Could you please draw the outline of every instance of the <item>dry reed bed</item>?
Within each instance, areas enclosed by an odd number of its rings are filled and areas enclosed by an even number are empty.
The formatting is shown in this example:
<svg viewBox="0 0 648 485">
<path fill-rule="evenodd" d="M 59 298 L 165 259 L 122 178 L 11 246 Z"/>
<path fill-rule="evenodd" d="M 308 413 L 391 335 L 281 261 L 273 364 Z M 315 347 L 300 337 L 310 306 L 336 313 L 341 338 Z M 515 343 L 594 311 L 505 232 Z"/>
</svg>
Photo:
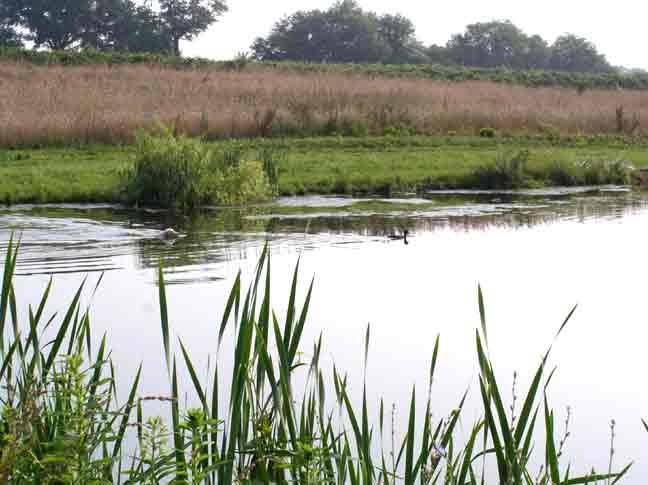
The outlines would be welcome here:
<svg viewBox="0 0 648 485">
<path fill-rule="evenodd" d="M 213 138 L 301 134 L 311 135 L 336 133 L 379 134 L 403 128 L 422 134 L 449 133 L 475 133 L 484 127 L 492 127 L 503 133 L 535 133 L 553 130 L 565 133 L 595 134 L 642 130 L 641 121 L 648 118 L 648 92 L 592 90 L 581 93 L 565 88 L 534 88 L 504 85 L 483 81 L 448 83 L 422 80 L 374 78 L 336 74 L 300 74 L 271 71 L 229 72 L 202 70 L 186 71 L 150 66 L 124 66 L 42 67 L 23 64 L 0 63 L 0 144 L 4 146 L 83 142 L 120 143 L 131 141 L 134 129 L 151 126 L 157 122 L 174 123 L 180 131 L 193 135 L 200 134 Z M 618 107 L 624 108 L 620 121 Z"/>
</svg>

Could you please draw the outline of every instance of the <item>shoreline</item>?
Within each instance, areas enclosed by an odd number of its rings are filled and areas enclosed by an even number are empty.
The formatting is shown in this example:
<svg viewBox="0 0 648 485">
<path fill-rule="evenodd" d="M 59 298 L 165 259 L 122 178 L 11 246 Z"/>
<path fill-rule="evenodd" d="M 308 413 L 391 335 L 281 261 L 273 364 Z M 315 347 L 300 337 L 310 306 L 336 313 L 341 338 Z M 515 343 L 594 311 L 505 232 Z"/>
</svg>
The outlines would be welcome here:
<svg viewBox="0 0 648 485">
<path fill-rule="evenodd" d="M 616 164 L 633 178 L 638 169 L 648 166 L 648 146 L 641 143 L 629 144 L 618 138 L 569 138 L 557 143 L 534 137 L 513 137 L 499 138 L 424 136 L 355 137 L 277 138 L 208 142 L 214 151 L 239 150 L 254 158 L 261 150 L 270 150 L 278 155 L 279 177 L 278 195 L 388 195 L 401 192 L 421 192 L 427 190 L 540 188 L 550 186 L 569 186 L 623 184 L 615 180 L 607 180 L 611 174 L 597 172 L 587 164 L 599 164 L 603 171 L 609 164 Z M 0 150 L 0 203 L 7 205 L 22 203 L 115 203 L 124 202 L 120 193 L 121 173 L 135 158 L 135 147 L 91 145 L 65 148 L 56 148 Z M 524 157 L 523 177 L 509 181 L 499 171 L 514 170 L 509 167 L 519 157 Z"/>
</svg>

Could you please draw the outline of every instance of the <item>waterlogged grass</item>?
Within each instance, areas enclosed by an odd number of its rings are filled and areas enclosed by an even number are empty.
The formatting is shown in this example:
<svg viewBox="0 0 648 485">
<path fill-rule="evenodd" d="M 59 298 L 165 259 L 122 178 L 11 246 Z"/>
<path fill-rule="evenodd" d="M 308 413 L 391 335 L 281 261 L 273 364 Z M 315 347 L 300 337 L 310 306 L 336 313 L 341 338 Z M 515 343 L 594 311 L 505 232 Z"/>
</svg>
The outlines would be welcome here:
<svg viewBox="0 0 648 485">
<path fill-rule="evenodd" d="M 629 143 L 621 138 L 607 137 L 551 139 L 537 137 L 513 138 L 389 136 L 355 138 L 333 137 L 298 139 L 271 139 L 247 141 L 232 141 L 209 143 L 209 149 L 219 153 L 232 152 L 248 153 L 256 156 L 263 151 L 275 154 L 278 173 L 278 193 L 282 195 L 343 193 L 386 194 L 397 191 L 413 191 L 429 188 L 484 188 L 483 177 L 475 178 L 475 173 L 502 160 L 509 160 L 524 150 L 528 152 L 522 186 L 573 185 L 614 181 L 598 176 L 606 170 L 595 170 L 587 177 L 588 167 L 611 161 L 628 161 L 639 167 L 648 165 L 648 151 L 645 145 Z M 12 203 L 27 202 L 119 202 L 125 200 L 121 187 L 120 175 L 135 159 L 135 147 L 81 147 L 65 149 L 0 150 L 0 201 Z"/>
<path fill-rule="evenodd" d="M 116 403 L 113 367 L 105 337 L 93 348 L 89 310 L 81 307 L 83 284 L 69 305 L 53 315 L 48 300 L 51 282 L 40 301 L 31 303 L 27 321 L 21 321 L 11 281 L 19 249 L 8 243 L 0 299 L 0 383 L 0 425 L 0 475 L 5 483 L 133 484 L 330 483 L 470 484 L 491 483 L 572 485 L 620 482 L 630 467 L 576 477 L 571 470 L 546 392 L 553 372 L 548 364 L 551 347 L 540 361 L 530 385 L 511 414 L 495 374 L 488 349 L 486 313 L 481 291 L 477 291 L 481 324 L 475 335 L 482 417 L 470 426 L 462 416 L 465 394 L 449 416 L 438 418 L 433 405 L 435 371 L 441 339 L 430 348 L 429 389 L 412 389 L 410 402 L 400 405 L 409 412 L 403 440 L 383 447 L 381 437 L 398 432 L 390 427 L 383 402 L 368 404 L 365 381 L 361 401 L 349 391 L 351 386 L 342 370 L 333 367 L 332 375 L 321 368 L 322 338 L 313 344 L 310 362 L 300 362 L 300 353 L 311 343 L 301 341 L 313 289 L 312 283 L 301 306 L 296 299 L 299 263 L 295 269 L 286 315 L 280 317 L 272 311 L 270 254 L 265 248 L 247 292 L 239 274 L 234 283 L 214 339 L 216 352 L 231 331 L 234 347 L 232 376 L 219 375 L 219 365 L 209 371 L 209 385 L 202 384 L 203 371 L 193 366 L 190 349 L 172 340 L 173 324 L 168 315 L 164 275 L 161 268 L 158 277 L 162 346 L 169 378 L 169 397 L 157 398 L 169 406 L 171 421 L 145 414 L 139 389 L 140 369 L 129 384 L 126 402 Z M 180 390 L 190 389 L 199 407 L 185 410 Z M 368 326 L 364 346 L 358 346 L 366 367 L 371 344 L 371 332 Z M 187 369 L 190 381 L 184 385 L 178 378 L 180 366 Z M 461 418 L 470 435 L 463 439 L 457 426 Z M 370 420 L 369 408 L 379 408 L 377 421 Z M 45 326 L 55 333 L 52 340 L 43 337 Z M 423 395 L 426 414 L 416 416 Z M 557 337 L 570 320 L 571 312 L 557 330 Z M 137 444 L 134 449 L 125 449 L 129 437 Z M 219 414 L 221 402 L 228 402 L 226 414 Z M 532 462 L 544 463 L 540 470 L 530 468 Z"/>
</svg>

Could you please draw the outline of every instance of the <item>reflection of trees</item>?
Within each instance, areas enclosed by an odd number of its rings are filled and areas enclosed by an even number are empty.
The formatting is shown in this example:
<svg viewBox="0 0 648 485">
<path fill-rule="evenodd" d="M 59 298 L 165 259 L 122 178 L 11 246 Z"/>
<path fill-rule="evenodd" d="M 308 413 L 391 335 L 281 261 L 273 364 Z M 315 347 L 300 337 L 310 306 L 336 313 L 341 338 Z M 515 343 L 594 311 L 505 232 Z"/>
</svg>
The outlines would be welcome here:
<svg viewBox="0 0 648 485">
<path fill-rule="evenodd" d="M 279 210 L 272 206 L 242 209 L 212 209 L 188 218 L 163 212 L 117 208 L 37 208 L 28 213 L 52 219 L 60 218 L 69 222 L 74 241 L 56 243 L 34 240 L 27 244 L 18 265 L 24 274 L 39 273 L 102 271 L 121 267 L 120 256 L 134 255 L 138 268 L 157 268 L 162 262 L 169 276 L 169 281 L 178 283 L 207 280 L 219 277 L 208 266 L 249 257 L 251 247 L 257 249 L 268 240 L 271 244 L 303 247 L 340 242 L 326 238 L 328 234 L 367 237 L 382 237 L 408 229 L 412 233 L 434 232 L 441 230 L 466 231 L 485 231 L 498 228 L 522 229 L 567 220 L 582 222 L 589 220 L 618 218 L 645 208 L 648 201 L 634 194 L 608 194 L 596 196 L 577 196 L 558 198 L 528 197 L 523 199 L 492 195 L 459 199 L 453 196 L 435 198 L 437 205 L 430 209 L 404 213 L 380 214 L 355 214 L 343 211 L 338 214 L 329 209 L 322 209 L 321 214 L 273 215 Z M 156 237 L 157 230 L 172 226 L 186 235 L 170 244 Z M 80 228 L 73 223 L 80 220 L 99 222 L 99 229 L 78 239 Z M 46 240 L 49 230 L 46 225 L 42 234 Z"/>
<path fill-rule="evenodd" d="M 528 228 L 542 224 L 548 224 L 567 219 L 582 222 L 590 219 L 611 218 L 618 218 L 646 207 L 647 201 L 631 194 L 614 194 L 605 196 L 590 196 L 555 199 L 515 199 L 511 197 L 505 198 L 500 196 L 496 199 L 492 196 L 466 199 L 460 204 L 457 199 L 447 201 L 450 205 L 443 205 L 436 209 L 410 213 L 405 216 L 391 215 L 313 217 L 309 219 L 283 217 L 272 220 L 273 229 L 280 232 L 302 232 L 307 226 L 310 233 L 351 234 L 366 236 L 385 236 L 407 229 L 412 232 L 431 232 L 448 228 L 458 231 L 484 231 L 495 228 Z M 480 212 L 482 205 L 485 209 Z"/>
<path fill-rule="evenodd" d="M 273 207 L 239 210 L 223 210 L 204 213 L 194 218 L 185 220 L 181 230 L 189 235 L 170 246 L 155 240 L 141 241 L 138 247 L 139 264 L 143 267 L 157 267 L 162 260 L 166 267 L 181 273 L 194 267 L 245 258 L 249 247 L 259 247 L 267 240 L 274 244 L 310 245 L 316 239 L 321 245 L 327 234 L 369 237 L 382 237 L 407 230 L 414 233 L 431 232 L 448 229 L 456 231 L 485 231 L 498 228 L 520 229 L 567 220 L 583 222 L 588 220 L 618 218 L 646 207 L 646 201 L 632 194 L 609 194 L 611 195 L 555 198 L 526 198 L 522 200 L 499 195 L 497 199 L 492 196 L 440 200 L 438 208 L 400 214 L 355 214 L 342 212 L 335 214 L 324 208 L 320 216 L 316 214 L 278 215 L 272 218 Z"/>
</svg>

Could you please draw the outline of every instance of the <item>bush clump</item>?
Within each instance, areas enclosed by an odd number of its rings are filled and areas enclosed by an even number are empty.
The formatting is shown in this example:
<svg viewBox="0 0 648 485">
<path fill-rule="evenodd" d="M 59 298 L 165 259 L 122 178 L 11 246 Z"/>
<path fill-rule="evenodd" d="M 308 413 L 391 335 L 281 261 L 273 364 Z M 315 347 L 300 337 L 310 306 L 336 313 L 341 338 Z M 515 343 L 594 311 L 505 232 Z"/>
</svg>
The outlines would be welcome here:
<svg viewBox="0 0 648 485">
<path fill-rule="evenodd" d="M 266 200 L 275 194 L 278 175 L 276 161 L 270 153 L 262 153 L 262 160 L 246 159 L 241 151 L 217 152 L 200 140 L 174 135 L 168 128 L 162 128 L 160 134 L 138 133 L 136 138 L 137 154 L 134 164 L 123 172 L 123 188 L 126 200 L 132 204 L 177 209 L 185 211 L 208 205 L 238 205 Z"/>
<path fill-rule="evenodd" d="M 497 134 L 496 130 L 493 128 L 487 127 L 483 127 L 485 128 L 481 128 L 479 132 L 479 136 L 483 138 L 495 138 Z"/>
<path fill-rule="evenodd" d="M 530 155 L 529 150 L 522 150 L 510 155 L 500 155 L 494 162 L 486 163 L 477 167 L 472 174 L 470 182 L 471 186 L 482 189 L 511 189 L 520 188 L 526 186 L 528 177 L 527 178 L 526 169 Z"/>
</svg>

